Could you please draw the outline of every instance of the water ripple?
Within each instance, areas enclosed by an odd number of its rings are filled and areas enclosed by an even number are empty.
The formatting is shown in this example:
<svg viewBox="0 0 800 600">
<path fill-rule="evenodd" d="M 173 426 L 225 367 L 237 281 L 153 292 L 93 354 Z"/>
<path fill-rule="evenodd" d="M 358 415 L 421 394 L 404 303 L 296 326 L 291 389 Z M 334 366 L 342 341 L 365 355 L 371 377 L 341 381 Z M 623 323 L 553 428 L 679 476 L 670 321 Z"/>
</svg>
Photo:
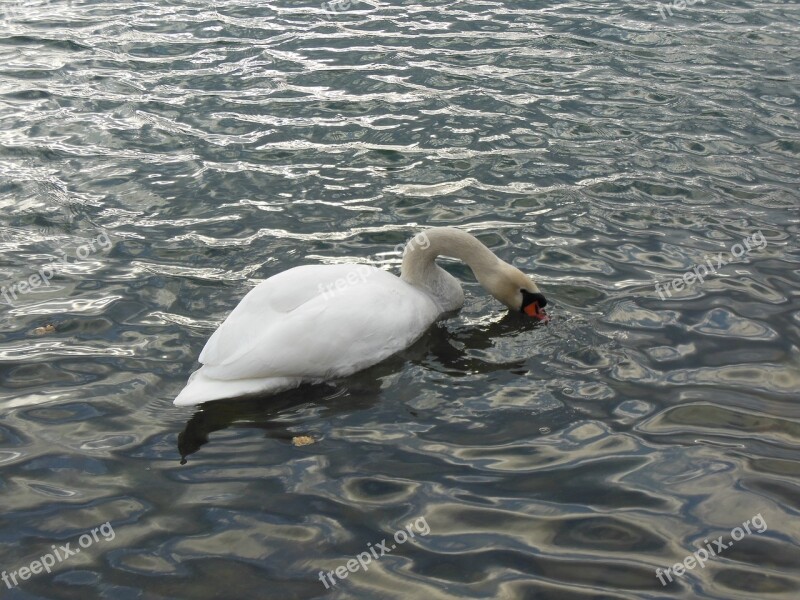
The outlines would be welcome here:
<svg viewBox="0 0 800 600">
<path fill-rule="evenodd" d="M 0 349 L 0 491 L 4 496 L 0 558 L 8 572 L 108 521 L 116 534 L 9 591 L 9 598 L 137 597 L 206 598 L 221 592 L 279 598 L 716 598 L 792 597 L 798 586 L 798 350 L 800 346 L 798 181 L 798 4 L 775 4 L 557 1 L 546 5 L 508 1 L 426 3 L 374 0 L 338 3 L 235 0 L 9 0 L 0 5 L 0 276 L 3 280 Z M 551 303 L 549 326 L 530 328 L 484 295 L 468 268 L 450 260 L 441 263 L 465 282 L 467 305 L 407 351 L 348 380 L 283 393 L 269 401 L 221 402 L 190 414 L 171 405 L 209 334 L 253 284 L 295 265 L 366 262 L 397 272 L 401 258 L 394 248 L 425 226 L 460 225 L 538 281 Z M 759 513 L 769 525 L 663 588 L 655 574 Z M 422 517 L 431 528 L 328 589 L 319 578 Z M 759 231 L 767 243 L 705 278 L 675 289 L 673 281 Z M 50 264 L 61 264 L 46 286 L 21 285 Z M 79 258 L 78 248 L 107 233 L 112 246 Z M 302 434 L 315 442 L 298 448 L 291 441 Z"/>
</svg>

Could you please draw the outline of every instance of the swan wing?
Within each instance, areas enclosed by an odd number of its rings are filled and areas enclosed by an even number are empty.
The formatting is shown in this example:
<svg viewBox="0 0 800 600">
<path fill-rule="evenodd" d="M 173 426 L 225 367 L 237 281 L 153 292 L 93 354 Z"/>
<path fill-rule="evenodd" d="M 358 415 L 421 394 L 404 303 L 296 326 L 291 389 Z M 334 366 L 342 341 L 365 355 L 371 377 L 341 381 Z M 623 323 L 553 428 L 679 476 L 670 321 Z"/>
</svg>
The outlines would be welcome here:
<svg viewBox="0 0 800 600">
<path fill-rule="evenodd" d="M 204 374 L 212 379 L 229 380 L 286 377 L 308 379 L 321 379 L 346 375 L 376 363 L 406 347 L 422 334 L 436 318 L 438 311 L 433 301 L 420 291 L 385 271 L 364 265 L 316 265 L 291 269 L 268 279 L 251 290 L 210 338 L 200 356 Z"/>
</svg>

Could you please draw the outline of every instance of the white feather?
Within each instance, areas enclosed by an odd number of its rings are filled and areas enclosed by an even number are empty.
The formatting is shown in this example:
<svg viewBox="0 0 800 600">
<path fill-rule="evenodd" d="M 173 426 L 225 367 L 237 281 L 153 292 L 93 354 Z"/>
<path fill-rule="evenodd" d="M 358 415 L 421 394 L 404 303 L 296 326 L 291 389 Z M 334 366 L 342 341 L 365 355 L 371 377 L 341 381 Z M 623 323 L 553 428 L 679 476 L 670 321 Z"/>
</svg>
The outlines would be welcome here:
<svg viewBox="0 0 800 600">
<path fill-rule="evenodd" d="M 397 277 L 382 270 L 364 265 L 314 265 L 294 268 L 271 277 L 250 291 L 206 343 L 199 359 L 203 366 L 193 374 L 187 385 L 174 401 L 177 406 L 193 405 L 218 398 L 233 397 L 260 391 L 271 392 L 294 387 L 304 382 L 320 381 L 348 375 L 379 362 L 412 344 L 436 319 L 441 311 L 429 296 Z"/>
</svg>

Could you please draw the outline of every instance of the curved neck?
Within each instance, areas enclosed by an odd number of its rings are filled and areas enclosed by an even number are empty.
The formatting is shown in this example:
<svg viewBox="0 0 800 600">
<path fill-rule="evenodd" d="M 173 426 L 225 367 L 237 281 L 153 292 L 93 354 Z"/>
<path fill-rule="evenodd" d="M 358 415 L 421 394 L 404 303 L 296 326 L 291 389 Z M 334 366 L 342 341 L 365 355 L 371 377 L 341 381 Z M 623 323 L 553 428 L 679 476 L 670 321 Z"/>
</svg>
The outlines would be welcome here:
<svg viewBox="0 0 800 600">
<path fill-rule="evenodd" d="M 450 256 L 461 260 L 469 266 L 478 280 L 485 288 L 490 289 L 491 274 L 496 271 L 502 261 L 477 239 L 470 234 L 458 229 L 447 227 L 429 229 L 415 236 L 406 246 L 403 256 L 401 278 L 408 283 L 427 291 L 436 298 L 448 309 L 457 308 L 461 306 L 447 306 L 454 303 L 453 297 L 456 293 L 454 285 L 463 303 L 463 294 L 457 280 L 435 264 L 436 257 L 440 255 Z"/>
</svg>

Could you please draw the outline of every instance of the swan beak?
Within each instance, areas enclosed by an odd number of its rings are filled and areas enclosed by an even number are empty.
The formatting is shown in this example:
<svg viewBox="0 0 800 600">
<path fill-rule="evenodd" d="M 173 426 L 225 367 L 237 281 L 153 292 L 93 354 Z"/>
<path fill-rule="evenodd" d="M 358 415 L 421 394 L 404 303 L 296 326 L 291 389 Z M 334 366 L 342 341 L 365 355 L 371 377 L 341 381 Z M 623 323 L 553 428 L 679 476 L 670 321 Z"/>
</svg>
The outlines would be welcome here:
<svg viewBox="0 0 800 600">
<path fill-rule="evenodd" d="M 543 308 L 540 307 L 538 302 L 532 302 L 523 308 L 525 314 L 542 322 L 549 322 L 549 317 L 546 313 Z"/>
</svg>

